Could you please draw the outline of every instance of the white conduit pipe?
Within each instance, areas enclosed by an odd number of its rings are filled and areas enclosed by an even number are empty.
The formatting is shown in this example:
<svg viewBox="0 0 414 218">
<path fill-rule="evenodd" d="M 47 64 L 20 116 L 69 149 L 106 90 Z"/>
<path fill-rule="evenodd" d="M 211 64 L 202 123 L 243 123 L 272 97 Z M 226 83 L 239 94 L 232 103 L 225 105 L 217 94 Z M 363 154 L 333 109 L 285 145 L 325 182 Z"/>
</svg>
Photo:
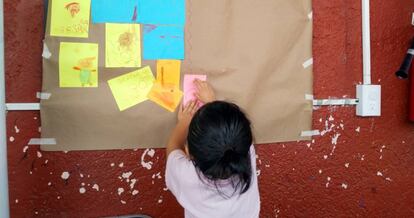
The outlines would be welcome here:
<svg viewBox="0 0 414 218">
<path fill-rule="evenodd" d="M 5 92 L 5 79 L 4 56 L 4 15 L 3 0 L 0 0 L 0 217 L 5 218 L 10 217 L 9 206 L 8 176 L 7 159 L 7 153 L 6 124 L 6 115 Z"/>
<path fill-rule="evenodd" d="M 363 84 L 370 85 L 371 83 L 371 60 L 370 29 L 370 1 L 368 0 L 362 0 L 362 36 L 363 58 Z"/>
</svg>

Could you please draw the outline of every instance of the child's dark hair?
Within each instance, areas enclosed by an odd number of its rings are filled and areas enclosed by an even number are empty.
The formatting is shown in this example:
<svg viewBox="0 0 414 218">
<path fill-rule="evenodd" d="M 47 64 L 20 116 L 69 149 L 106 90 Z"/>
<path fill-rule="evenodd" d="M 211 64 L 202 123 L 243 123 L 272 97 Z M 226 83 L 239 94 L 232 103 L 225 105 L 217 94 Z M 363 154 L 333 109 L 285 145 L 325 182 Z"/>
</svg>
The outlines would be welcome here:
<svg viewBox="0 0 414 218">
<path fill-rule="evenodd" d="M 188 146 L 189 152 L 196 167 L 209 180 L 213 182 L 218 189 L 217 181 L 222 180 L 230 179 L 235 191 L 240 191 L 240 195 L 244 193 L 249 189 L 252 176 L 251 161 L 249 151 L 252 144 L 253 138 L 249 120 L 237 105 L 222 101 L 216 101 L 203 105 L 195 114 L 189 126 L 188 139 Z"/>
</svg>

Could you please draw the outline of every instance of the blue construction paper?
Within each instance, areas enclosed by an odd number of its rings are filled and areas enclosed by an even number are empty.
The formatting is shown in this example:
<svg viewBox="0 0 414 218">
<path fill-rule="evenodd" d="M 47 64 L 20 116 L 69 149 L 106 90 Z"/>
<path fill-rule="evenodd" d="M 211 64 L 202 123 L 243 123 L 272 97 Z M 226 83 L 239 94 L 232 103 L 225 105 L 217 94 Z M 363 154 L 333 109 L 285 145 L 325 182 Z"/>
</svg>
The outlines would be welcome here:
<svg viewBox="0 0 414 218">
<path fill-rule="evenodd" d="M 93 23 L 137 23 L 138 7 L 138 0 L 92 0 L 91 5 L 91 15 Z"/>
<path fill-rule="evenodd" d="M 184 26 L 170 26 L 148 25 L 144 25 L 143 30 L 143 59 L 149 60 L 166 59 L 177 59 L 181 60 L 184 59 Z"/>
<path fill-rule="evenodd" d="M 164 24 L 185 25 L 185 0 L 138 0 L 138 19 L 139 23 L 148 24 Z"/>
</svg>

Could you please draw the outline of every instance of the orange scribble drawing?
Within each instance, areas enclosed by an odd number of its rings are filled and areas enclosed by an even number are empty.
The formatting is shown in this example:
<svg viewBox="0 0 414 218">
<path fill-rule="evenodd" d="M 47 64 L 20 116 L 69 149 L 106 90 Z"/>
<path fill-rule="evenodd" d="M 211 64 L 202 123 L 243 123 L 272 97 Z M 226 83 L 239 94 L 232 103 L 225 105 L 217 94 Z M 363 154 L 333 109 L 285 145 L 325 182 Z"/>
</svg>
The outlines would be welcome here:
<svg viewBox="0 0 414 218">
<path fill-rule="evenodd" d="M 121 48 L 122 47 L 129 49 L 134 41 L 134 35 L 136 35 L 132 32 L 126 32 L 122 33 L 119 37 L 118 42 Z"/>
<path fill-rule="evenodd" d="M 65 7 L 70 13 L 72 17 L 75 17 L 77 13 L 78 14 L 80 11 L 80 4 L 77 2 L 72 2 L 68 4 Z"/>
</svg>

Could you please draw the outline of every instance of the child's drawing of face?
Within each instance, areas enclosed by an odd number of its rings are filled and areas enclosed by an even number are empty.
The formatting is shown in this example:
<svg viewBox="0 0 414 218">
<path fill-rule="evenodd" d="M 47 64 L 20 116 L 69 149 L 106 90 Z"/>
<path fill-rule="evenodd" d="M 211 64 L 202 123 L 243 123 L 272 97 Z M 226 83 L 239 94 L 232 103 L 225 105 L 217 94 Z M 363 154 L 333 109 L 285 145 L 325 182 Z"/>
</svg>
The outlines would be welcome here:
<svg viewBox="0 0 414 218">
<path fill-rule="evenodd" d="M 93 66 L 93 61 L 97 58 L 93 57 L 87 57 L 89 58 L 84 58 L 79 60 L 78 62 L 78 66 L 82 69 L 91 69 Z"/>
<path fill-rule="evenodd" d="M 118 42 L 121 47 L 125 47 L 128 48 L 132 45 L 134 38 L 134 34 L 129 32 L 125 32 L 119 36 Z"/>
<path fill-rule="evenodd" d="M 67 4 L 65 7 L 71 15 L 73 17 L 75 17 L 77 13 L 78 14 L 80 11 L 80 4 L 76 2 L 72 2 L 72 3 Z"/>
</svg>

